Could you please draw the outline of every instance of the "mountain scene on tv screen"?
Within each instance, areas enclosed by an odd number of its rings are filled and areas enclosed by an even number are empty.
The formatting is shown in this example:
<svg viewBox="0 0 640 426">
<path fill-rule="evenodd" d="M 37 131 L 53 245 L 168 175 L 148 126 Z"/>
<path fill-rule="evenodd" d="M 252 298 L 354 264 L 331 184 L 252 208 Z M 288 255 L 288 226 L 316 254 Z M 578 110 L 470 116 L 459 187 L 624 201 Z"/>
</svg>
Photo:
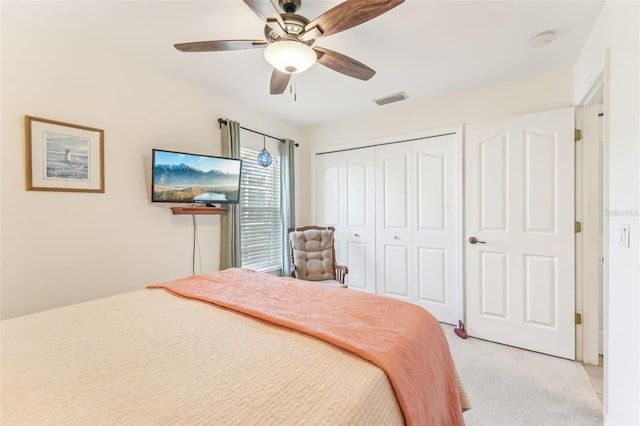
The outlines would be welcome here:
<svg viewBox="0 0 640 426">
<path fill-rule="evenodd" d="M 239 178 L 238 174 L 227 173 L 216 169 L 205 171 L 186 163 L 180 164 L 156 164 L 154 172 L 154 200 L 161 201 L 187 201 L 220 202 L 228 201 L 237 199 L 238 183 Z"/>
</svg>

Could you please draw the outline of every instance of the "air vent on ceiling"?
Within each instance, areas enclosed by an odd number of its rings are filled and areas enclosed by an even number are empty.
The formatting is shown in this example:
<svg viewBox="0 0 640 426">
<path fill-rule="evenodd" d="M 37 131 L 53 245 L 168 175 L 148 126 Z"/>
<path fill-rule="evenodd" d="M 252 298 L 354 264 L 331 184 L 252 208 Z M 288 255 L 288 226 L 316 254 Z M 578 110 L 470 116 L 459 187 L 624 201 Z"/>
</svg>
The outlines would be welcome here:
<svg viewBox="0 0 640 426">
<path fill-rule="evenodd" d="M 381 106 L 384 105 L 396 102 L 405 100 L 408 98 L 406 94 L 404 92 L 400 92 L 383 98 L 376 99 L 375 102 L 376 103 Z"/>
</svg>

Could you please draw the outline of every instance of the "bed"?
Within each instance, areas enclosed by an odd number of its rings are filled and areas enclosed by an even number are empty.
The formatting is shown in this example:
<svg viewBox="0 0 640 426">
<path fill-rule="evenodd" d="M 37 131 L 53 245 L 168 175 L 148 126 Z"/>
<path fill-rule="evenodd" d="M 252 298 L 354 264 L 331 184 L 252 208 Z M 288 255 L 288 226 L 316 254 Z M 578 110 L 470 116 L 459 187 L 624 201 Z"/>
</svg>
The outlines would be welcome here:
<svg viewBox="0 0 640 426">
<path fill-rule="evenodd" d="M 0 425 L 32 424 L 99 425 L 180 424 L 367 424 L 464 424 L 462 412 L 470 407 L 452 361 L 446 341 L 438 322 L 421 308 L 392 299 L 289 278 L 280 278 L 244 269 L 231 269 L 210 274 L 196 275 L 123 294 L 2 321 L 0 331 L 2 355 L 1 364 Z"/>
</svg>

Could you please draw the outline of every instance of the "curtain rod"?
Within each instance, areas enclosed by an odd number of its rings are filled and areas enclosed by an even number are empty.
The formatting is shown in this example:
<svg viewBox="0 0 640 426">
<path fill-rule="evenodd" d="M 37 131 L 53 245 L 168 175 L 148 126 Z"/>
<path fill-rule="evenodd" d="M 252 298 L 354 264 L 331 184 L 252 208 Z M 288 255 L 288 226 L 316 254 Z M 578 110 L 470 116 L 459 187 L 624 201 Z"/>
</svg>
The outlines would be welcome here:
<svg viewBox="0 0 640 426">
<path fill-rule="evenodd" d="M 285 141 L 284 139 L 275 137 L 258 131 L 247 128 L 240 126 L 241 129 L 260 135 L 274 139 L 284 143 Z M 219 126 L 221 129 L 222 124 L 228 125 L 228 121 L 224 119 L 220 118 L 218 120 Z M 300 146 L 299 145 L 298 143 L 294 143 L 295 148 L 296 147 Z"/>
</svg>

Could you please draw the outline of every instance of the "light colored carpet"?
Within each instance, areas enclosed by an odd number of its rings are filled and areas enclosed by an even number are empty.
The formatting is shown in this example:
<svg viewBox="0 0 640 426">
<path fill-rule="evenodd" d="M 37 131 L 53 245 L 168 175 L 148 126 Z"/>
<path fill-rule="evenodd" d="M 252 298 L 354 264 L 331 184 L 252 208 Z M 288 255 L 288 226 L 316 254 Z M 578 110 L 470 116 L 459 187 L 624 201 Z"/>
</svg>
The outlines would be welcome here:
<svg viewBox="0 0 640 426">
<path fill-rule="evenodd" d="M 443 325 L 457 367 L 464 383 L 473 408 L 464 414 L 467 426 L 493 426 L 506 425 L 510 426 L 541 425 L 577 426 L 602 425 L 602 409 L 600 401 L 590 382 L 587 374 L 580 363 L 472 338 L 462 339 L 456 336 L 453 331 L 453 326 Z"/>
</svg>

